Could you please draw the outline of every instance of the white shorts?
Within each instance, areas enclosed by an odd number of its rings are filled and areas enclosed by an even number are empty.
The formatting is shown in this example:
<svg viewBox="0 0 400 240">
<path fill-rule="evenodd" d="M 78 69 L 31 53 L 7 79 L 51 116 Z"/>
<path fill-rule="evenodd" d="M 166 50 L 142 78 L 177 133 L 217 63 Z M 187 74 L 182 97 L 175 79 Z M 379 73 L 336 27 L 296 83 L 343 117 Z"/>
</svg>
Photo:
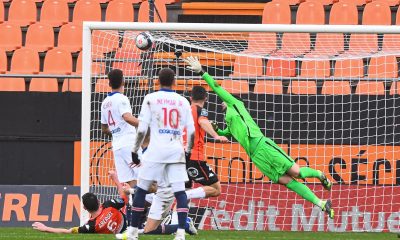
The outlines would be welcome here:
<svg viewBox="0 0 400 240">
<path fill-rule="evenodd" d="M 154 220 L 163 220 L 169 213 L 175 198 L 171 188 L 167 187 L 168 188 L 158 188 L 157 192 L 156 193 L 153 197 L 152 203 L 149 211 L 148 218 L 150 218 Z"/>
<path fill-rule="evenodd" d="M 167 184 L 175 183 L 180 182 L 185 182 L 189 180 L 186 170 L 186 163 L 160 163 L 144 161 L 139 174 L 139 178 L 144 180 L 161 182 L 166 181 Z"/>
<path fill-rule="evenodd" d="M 121 183 L 127 182 L 138 179 L 138 168 L 132 168 L 128 165 L 130 165 L 132 161 L 132 157 L 131 152 L 132 149 L 129 145 L 128 147 L 124 147 L 113 151 L 114 155 L 114 160 L 115 166 L 117 173 L 118 178 Z"/>
</svg>

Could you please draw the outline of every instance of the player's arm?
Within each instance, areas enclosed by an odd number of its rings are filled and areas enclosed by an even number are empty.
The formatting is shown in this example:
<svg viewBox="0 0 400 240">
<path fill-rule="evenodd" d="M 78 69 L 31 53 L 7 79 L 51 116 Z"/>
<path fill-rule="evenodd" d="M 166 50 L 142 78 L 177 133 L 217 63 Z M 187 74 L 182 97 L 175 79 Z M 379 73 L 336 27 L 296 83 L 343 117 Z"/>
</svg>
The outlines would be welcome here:
<svg viewBox="0 0 400 240">
<path fill-rule="evenodd" d="M 38 222 L 34 222 L 32 225 L 33 229 L 43 232 L 55 233 L 59 233 L 68 234 L 73 233 L 73 228 L 68 229 L 62 228 L 55 228 L 49 227 L 42 223 Z"/>
<path fill-rule="evenodd" d="M 202 67 L 198 59 L 192 56 L 185 58 L 184 61 L 191 66 L 188 68 L 200 75 L 207 83 L 213 90 L 225 103 L 229 104 L 233 104 L 237 101 L 239 101 L 232 95 L 219 85 L 208 73 L 203 71 Z"/>
<path fill-rule="evenodd" d="M 145 138 L 150 124 L 151 118 L 150 101 L 147 96 L 146 96 L 143 102 L 141 110 L 139 117 L 139 123 L 137 131 L 137 134 L 134 146 L 132 150 L 132 152 L 137 154 L 137 153 Z"/>
<path fill-rule="evenodd" d="M 214 128 L 208 119 L 206 118 L 201 117 L 198 121 L 202 129 L 205 130 L 206 133 L 213 137 L 213 138 L 222 142 L 226 142 L 229 140 L 223 135 L 221 135 L 217 133 L 214 129 Z"/>
<path fill-rule="evenodd" d="M 124 113 L 122 116 L 123 119 L 129 124 L 135 127 L 137 127 L 139 125 L 139 121 L 138 118 L 134 117 L 131 113 Z"/>
<path fill-rule="evenodd" d="M 111 170 L 108 173 L 110 177 L 117 187 L 118 192 L 121 197 L 125 200 L 127 200 L 126 197 L 127 194 L 132 194 L 129 191 L 130 187 L 129 184 L 126 183 L 122 184 L 119 180 L 115 171 Z"/>
<path fill-rule="evenodd" d="M 101 124 L 101 129 L 103 133 L 104 134 L 111 137 L 112 135 L 112 134 L 108 126 L 108 124 Z"/>
<path fill-rule="evenodd" d="M 118 107 L 119 109 L 119 113 L 126 122 L 131 125 L 135 127 L 138 127 L 139 121 L 137 118 L 132 115 L 132 109 L 128 98 L 124 96 L 123 100 L 122 101 L 119 105 Z"/>
</svg>

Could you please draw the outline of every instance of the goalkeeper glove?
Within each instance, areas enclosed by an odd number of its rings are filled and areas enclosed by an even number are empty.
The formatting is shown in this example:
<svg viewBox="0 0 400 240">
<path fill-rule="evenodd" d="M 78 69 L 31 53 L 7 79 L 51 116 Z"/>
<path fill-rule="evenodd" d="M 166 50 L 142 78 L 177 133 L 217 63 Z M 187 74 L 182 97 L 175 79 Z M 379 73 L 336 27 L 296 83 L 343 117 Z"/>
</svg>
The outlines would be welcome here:
<svg viewBox="0 0 400 240">
<path fill-rule="evenodd" d="M 188 66 L 187 68 L 202 76 L 204 73 L 204 72 L 200 63 L 197 57 L 190 56 L 185 59 L 184 58 L 184 62 L 191 66 Z"/>
<path fill-rule="evenodd" d="M 216 133 L 218 131 L 219 129 L 219 128 L 216 122 L 212 121 L 210 121 L 210 123 Z"/>
<path fill-rule="evenodd" d="M 138 165 L 140 164 L 140 160 L 138 154 L 139 153 L 133 152 L 132 153 L 132 164 L 133 166 Z"/>
</svg>

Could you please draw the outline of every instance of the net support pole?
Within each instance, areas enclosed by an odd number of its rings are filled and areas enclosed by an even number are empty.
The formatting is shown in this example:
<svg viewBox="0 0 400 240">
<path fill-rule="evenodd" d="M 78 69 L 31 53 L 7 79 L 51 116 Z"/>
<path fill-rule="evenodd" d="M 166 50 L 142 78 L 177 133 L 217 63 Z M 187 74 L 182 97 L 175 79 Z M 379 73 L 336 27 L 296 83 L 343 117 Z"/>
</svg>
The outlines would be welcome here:
<svg viewBox="0 0 400 240">
<path fill-rule="evenodd" d="M 85 23 L 83 26 L 83 39 L 82 80 L 82 110 L 81 131 L 82 129 L 81 138 L 81 188 L 80 192 L 81 198 L 84 193 L 89 192 L 89 188 L 90 148 L 90 130 L 91 108 L 91 66 L 91 30 Z M 88 214 L 81 205 L 81 213 L 80 217 L 81 225 L 85 223 L 88 218 Z"/>
</svg>

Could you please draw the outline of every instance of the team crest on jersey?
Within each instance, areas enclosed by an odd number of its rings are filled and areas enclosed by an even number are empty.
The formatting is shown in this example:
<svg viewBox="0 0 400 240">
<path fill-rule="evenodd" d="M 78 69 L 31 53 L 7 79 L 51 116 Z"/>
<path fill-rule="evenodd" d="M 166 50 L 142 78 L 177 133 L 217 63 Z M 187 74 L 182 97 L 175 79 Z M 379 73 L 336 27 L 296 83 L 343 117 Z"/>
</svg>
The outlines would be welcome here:
<svg viewBox="0 0 400 240">
<path fill-rule="evenodd" d="M 208 115 L 208 111 L 207 110 L 203 108 L 201 111 L 201 116 L 207 117 Z"/>
<path fill-rule="evenodd" d="M 199 174 L 198 170 L 197 169 L 193 167 L 189 167 L 187 170 L 189 176 L 193 178 L 197 177 Z"/>
</svg>

